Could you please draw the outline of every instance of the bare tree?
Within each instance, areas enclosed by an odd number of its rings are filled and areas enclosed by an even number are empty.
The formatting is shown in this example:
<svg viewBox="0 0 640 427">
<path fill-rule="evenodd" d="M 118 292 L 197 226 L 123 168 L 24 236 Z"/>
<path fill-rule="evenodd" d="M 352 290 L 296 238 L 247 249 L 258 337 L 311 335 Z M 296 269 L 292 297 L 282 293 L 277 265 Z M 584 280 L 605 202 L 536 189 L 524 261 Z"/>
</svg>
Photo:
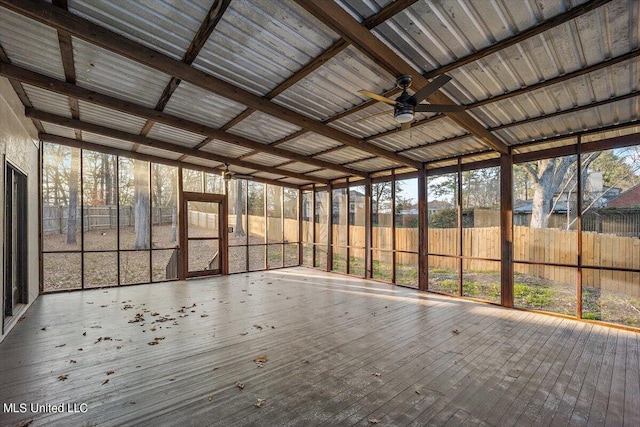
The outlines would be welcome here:
<svg viewBox="0 0 640 427">
<path fill-rule="evenodd" d="M 135 239 L 134 249 L 149 249 L 150 245 L 149 239 L 150 237 L 150 223 L 149 219 L 150 207 L 149 193 L 148 172 L 148 163 L 144 161 L 134 160 L 134 176 L 135 198 L 135 209 L 134 211 L 135 219 L 136 241 Z"/>
<path fill-rule="evenodd" d="M 76 244 L 76 238 L 77 212 L 78 207 L 79 181 L 80 157 L 80 150 L 72 149 L 71 152 L 71 168 L 69 176 L 69 199 L 68 210 L 67 233 L 66 244 Z"/>
<path fill-rule="evenodd" d="M 246 234 L 243 228 L 243 223 L 242 219 L 244 203 L 243 186 L 246 181 L 236 180 L 236 214 L 235 233 L 235 237 L 245 237 Z"/>
<path fill-rule="evenodd" d="M 545 228 L 548 224 L 554 202 L 554 195 L 565 180 L 567 171 L 571 165 L 575 163 L 575 157 L 567 157 L 542 159 L 534 163 L 525 163 L 523 166 L 531 178 L 534 190 L 530 227 L 535 228 Z"/>
</svg>

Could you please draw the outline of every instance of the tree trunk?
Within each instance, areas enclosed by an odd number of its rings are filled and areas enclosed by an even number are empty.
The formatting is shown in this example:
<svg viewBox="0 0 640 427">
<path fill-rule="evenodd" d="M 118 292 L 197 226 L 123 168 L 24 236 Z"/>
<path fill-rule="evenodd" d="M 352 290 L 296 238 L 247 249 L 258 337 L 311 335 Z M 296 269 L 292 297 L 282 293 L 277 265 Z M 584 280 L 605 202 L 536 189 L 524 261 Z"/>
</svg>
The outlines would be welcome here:
<svg viewBox="0 0 640 427">
<path fill-rule="evenodd" d="M 546 228 L 551 214 L 554 201 L 554 196 L 562 183 L 566 178 L 566 174 L 569 166 L 576 160 L 572 157 L 544 159 L 537 162 L 537 173 L 534 173 L 528 168 L 529 173 L 534 177 L 534 192 L 530 227 L 535 228 Z"/>
<path fill-rule="evenodd" d="M 243 223 L 242 219 L 243 209 L 244 204 L 243 203 L 244 196 L 243 195 L 243 182 L 239 180 L 236 180 L 236 216 L 235 233 L 235 237 L 242 237 L 247 236 L 243 228 Z"/>
<path fill-rule="evenodd" d="M 135 198 L 135 223 L 136 239 L 133 249 L 149 249 L 150 231 L 149 217 L 150 205 L 148 179 L 147 162 L 136 160 L 134 162 L 134 184 L 136 197 Z"/>
<path fill-rule="evenodd" d="M 68 210 L 67 233 L 66 244 L 76 244 L 76 230 L 77 220 L 78 198 L 78 179 L 79 181 L 78 171 L 80 163 L 80 151 L 72 149 L 71 161 L 69 179 L 69 199 Z"/>
</svg>

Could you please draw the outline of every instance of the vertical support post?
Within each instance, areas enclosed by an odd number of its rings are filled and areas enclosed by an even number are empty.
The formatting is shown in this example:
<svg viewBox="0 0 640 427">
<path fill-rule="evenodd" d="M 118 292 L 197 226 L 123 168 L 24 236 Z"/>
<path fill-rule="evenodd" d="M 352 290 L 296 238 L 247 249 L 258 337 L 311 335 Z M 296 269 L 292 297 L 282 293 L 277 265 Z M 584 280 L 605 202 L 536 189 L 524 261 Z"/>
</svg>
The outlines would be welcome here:
<svg viewBox="0 0 640 427">
<path fill-rule="evenodd" d="M 464 238 L 463 231 L 462 187 L 462 158 L 458 156 L 457 173 L 457 209 L 458 215 L 457 219 L 458 235 L 458 249 L 457 253 L 458 259 L 457 266 L 458 264 L 458 295 L 463 296 L 463 242 Z"/>
<path fill-rule="evenodd" d="M 151 161 L 149 161 L 148 164 L 149 171 L 148 176 L 148 183 L 149 211 L 149 254 L 149 283 L 152 283 L 153 277 L 153 261 L 152 257 L 153 245 L 153 230 L 154 226 L 153 221 L 153 187 L 152 183 L 153 175 L 152 173 L 153 169 Z M 118 157 L 116 157 L 116 161 L 118 162 Z M 111 222 L 111 214 L 109 217 Z"/>
<path fill-rule="evenodd" d="M 178 276 L 179 280 L 185 280 L 186 278 L 187 261 L 185 256 L 186 252 L 187 239 L 186 232 L 186 224 L 187 218 L 186 205 L 184 201 L 183 190 L 183 171 L 182 166 L 178 166 L 178 201 L 177 205 L 178 209 L 178 231 L 179 239 Z"/>
<path fill-rule="evenodd" d="M 364 202 L 365 218 L 365 239 L 364 243 L 365 247 L 364 253 L 365 259 L 365 279 L 372 279 L 372 181 L 369 175 L 365 180 L 365 198 Z"/>
<path fill-rule="evenodd" d="M 328 200 L 327 205 L 327 225 L 327 260 L 326 271 L 331 271 L 333 264 L 333 249 L 332 245 L 333 241 L 333 226 L 332 222 L 333 216 L 333 187 L 330 183 L 327 187 L 328 196 L 327 197 Z"/>
<path fill-rule="evenodd" d="M 267 188 L 268 184 L 264 183 L 263 186 L 263 221 L 264 227 L 263 246 L 264 260 L 263 269 L 268 269 L 269 267 L 268 249 L 269 235 L 268 231 L 269 227 L 267 207 L 267 201 L 268 193 Z"/>
<path fill-rule="evenodd" d="M 316 265 L 316 246 L 317 242 L 316 221 L 316 197 L 317 193 L 315 183 L 312 187 L 311 207 L 311 211 L 312 219 L 311 223 L 312 227 L 312 262 L 311 264 L 315 269 Z M 318 219 L 319 222 L 319 216 Z"/>
<path fill-rule="evenodd" d="M 391 269 L 391 281 L 394 285 L 396 282 L 396 180 L 395 171 L 393 169 L 391 179 L 391 247 L 391 260 L 392 264 Z"/>
<path fill-rule="evenodd" d="M 281 267 L 285 266 L 286 249 L 285 240 L 285 205 L 284 203 L 285 191 L 284 187 L 280 187 L 280 208 L 281 232 L 280 236 L 281 248 Z"/>
<path fill-rule="evenodd" d="M 304 248 L 303 247 L 303 210 L 304 206 L 303 202 L 304 192 L 302 189 L 298 189 L 298 210 L 297 214 L 298 232 L 298 266 L 303 265 Z"/>
<path fill-rule="evenodd" d="M 350 272 L 350 256 L 351 252 L 350 237 L 351 215 L 350 191 L 349 180 L 348 176 L 346 180 L 347 181 L 346 196 L 346 254 L 345 269 L 347 274 L 351 273 Z"/>
<path fill-rule="evenodd" d="M 119 185 L 115 185 L 115 189 L 116 219 L 116 230 L 117 258 L 118 256 L 117 265 L 117 283 L 119 287 L 121 283 L 120 262 L 120 251 L 119 253 L 120 245 L 120 208 L 119 189 Z M 120 175 L 119 174 L 119 156 L 116 156 L 115 167 L 116 184 L 119 184 Z M 152 265 L 150 265 L 150 274 L 152 274 Z"/>
<path fill-rule="evenodd" d="M 512 214 L 513 206 L 513 157 L 510 148 L 509 153 L 501 155 L 500 162 L 500 222 L 501 244 L 501 304 L 506 307 L 513 307 L 514 292 L 513 289 L 514 285 L 513 227 L 513 218 Z"/>
<path fill-rule="evenodd" d="M 576 312 L 576 317 L 581 320 L 582 316 L 582 265 L 583 261 L 582 256 L 583 241 L 582 236 L 582 215 L 583 195 L 582 189 L 584 188 L 582 184 L 582 159 L 581 155 L 582 141 L 580 134 L 577 138 L 577 189 L 577 240 L 578 260 L 576 299 L 577 297 Z"/>
<path fill-rule="evenodd" d="M 39 223 L 38 232 L 38 254 L 39 262 L 38 267 L 39 273 L 38 278 L 39 294 L 43 294 L 43 252 L 42 254 L 43 246 L 42 242 L 43 234 L 43 217 L 42 213 L 43 205 L 42 195 L 43 191 L 43 142 L 39 140 L 38 161 L 39 165 L 38 170 L 38 180 L 39 184 L 38 191 L 38 225 Z M 60 213 L 62 213 L 62 209 L 60 207 Z M 60 224 L 62 221 L 60 218 Z"/>
<path fill-rule="evenodd" d="M 81 148 L 79 151 L 79 163 L 80 167 L 78 173 L 80 181 L 80 186 L 79 191 L 80 193 L 78 198 L 80 202 L 80 234 L 81 270 L 81 289 L 85 289 L 85 273 L 85 264 L 84 260 L 85 256 L 84 247 L 84 194 L 83 159 L 83 151 Z M 76 219 L 77 217 L 77 206 L 76 208 Z M 70 167 L 74 167 L 73 163 Z"/>
<path fill-rule="evenodd" d="M 228 194 L 226 191 L 223 200 L 223 201 L 219 206 L 219 221 L 218 221 L 220 229 L 219 236 L 220 234 L 220 244 L 222 247 L 220 251 L 221 257 L 220 261 L 221 263 L 221 275 L 229 275 L 229 243 L 228 220 Z"/>
<path fill-rule="evenodd" d="M 419 237 L 418 258 L 418 284 L 419 290 L 426 291 L 428 288 L 428 270 L 427 266 L 428 262 L 428 245 L 427 214 L 426 172 L 426 168 L 424 164 L 418 172 L 418 233 Z"/>
</svg>

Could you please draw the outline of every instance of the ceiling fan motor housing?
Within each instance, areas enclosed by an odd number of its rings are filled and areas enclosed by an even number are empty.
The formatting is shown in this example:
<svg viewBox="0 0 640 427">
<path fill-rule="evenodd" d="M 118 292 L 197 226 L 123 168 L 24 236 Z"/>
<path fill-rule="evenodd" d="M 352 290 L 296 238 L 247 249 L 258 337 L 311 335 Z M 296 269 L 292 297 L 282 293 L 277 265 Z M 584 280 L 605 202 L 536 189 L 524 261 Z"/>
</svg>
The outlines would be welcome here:
<svg viewBox="0 0 640 427">
<path fill-rule="evenodd" d="M 405 89 L 402 93 L 396 100 L 396 104 L 394 108 L 394 117 L 398 123 L 406 123 L 412 121 L 414 117 L 414 112 L 416 104 L 415 98 L 411 96 L 407 93 Z"/>
</svg>

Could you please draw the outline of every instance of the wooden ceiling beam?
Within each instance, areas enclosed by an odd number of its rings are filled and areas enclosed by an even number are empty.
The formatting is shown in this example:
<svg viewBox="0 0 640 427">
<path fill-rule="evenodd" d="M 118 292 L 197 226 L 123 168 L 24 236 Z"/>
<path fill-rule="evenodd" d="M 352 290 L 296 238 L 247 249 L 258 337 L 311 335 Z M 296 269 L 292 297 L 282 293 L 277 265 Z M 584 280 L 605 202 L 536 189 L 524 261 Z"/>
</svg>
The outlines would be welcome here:
<svg viewBox="0 0 640 427">
<path fill-rule="evenodd" d="M 31 107 L 33 106 L 20 81 L 12 78 L 7 78 L 10 84 L 14 90 L 16 94 L 24 106 L 25 107 Z M 0 63 L 10 63 L 9 59 L 1 45 L 0 46 Z M 33 119 L 33 124 L 39 132 L 45 132 L 41 122 Z"/>
<path fill-rule="evenodd" d="M 429 83 L 428 79 L 415 72 L 415 69 L 367 29 L 359 23 L 337 3 L 330 1 L 318 3 L 310 0 L 296 0 L 297 3 L 322 22 L 342 36 L 385 70 L 393 75 L 409 74 L 413 76 L 413 87 L 417 90 L 423 87 Z M 468 131 L 476 136 L 493 149 L 502 153 L 508 153 L 508 146 L 485 128 L 468 113 L 464 111 L 456 113 L 446 113 L 450 118 Z M 450 98 L 441 91 L 437 91 L 427 98 L 430 103 L 439 104 L 455 104 Z"/>
<path fill-rule="evenodd" d="M 220 169 L 195 164 L 187 162 L 159 157 L 142 153 L 125 150 L 93 143 L 87 142 L 50 134 L 41 131 L 38 135 L 39 139 L 44 142 L 58 144 L 74 148 L 94 151 L 102 153 L 120 156 L 172 166 L 186 168 L 216 174 L 220 172 Z M 300 189 L 301 186 L 284 182 L 257 177 L 252 177 L 251 181 L 258 182 L 286 187 Z"/>
<path fill-rule="evenodd" d="M 320 178 L 310 177 L 303 174 L 277 169 L 263 165 L 240 160 L 183 146 L 138 135 L 94 124 L 41 111 L 35 109 L 27 108 L 25 112 L 26 117 L 40 120 L 49 123 L 80 130 L 153 148 L 155 148 L 213 161 L 223 163 L 270 173 L 274 173 L 298 179 L 321 183 L 326 183 L 329 181 Z"/>
<path fill-rule="evenodd" d="M 267 153 L 320 167 L 362 177 L 362 172 L 293 152 L 264 144 L 241 136 L 232 134 L 146 107 L 122 100 L 90 90 L 4 62 L 0 61 L 0 75 L 20 81 L 40 88 L 127 113 L 202 135 L 210 138 L 235 144 Z"/>
<path fill-rule="evenodd" d="M 0 0 L 0 5 L 29 18 L 59 30 L 64 30 L 74 36 L 154 69 L 203 88 L 219 95 L 300 127 L 351 146 L 356 147 L 401 164 L 418 168 L 422 165 L 417 162 L 379 147 L 373 146 L 358 138 L 264 98 L 159 52 L 81 17 L 42 1 L 34 0 Z"/>
</svg>

